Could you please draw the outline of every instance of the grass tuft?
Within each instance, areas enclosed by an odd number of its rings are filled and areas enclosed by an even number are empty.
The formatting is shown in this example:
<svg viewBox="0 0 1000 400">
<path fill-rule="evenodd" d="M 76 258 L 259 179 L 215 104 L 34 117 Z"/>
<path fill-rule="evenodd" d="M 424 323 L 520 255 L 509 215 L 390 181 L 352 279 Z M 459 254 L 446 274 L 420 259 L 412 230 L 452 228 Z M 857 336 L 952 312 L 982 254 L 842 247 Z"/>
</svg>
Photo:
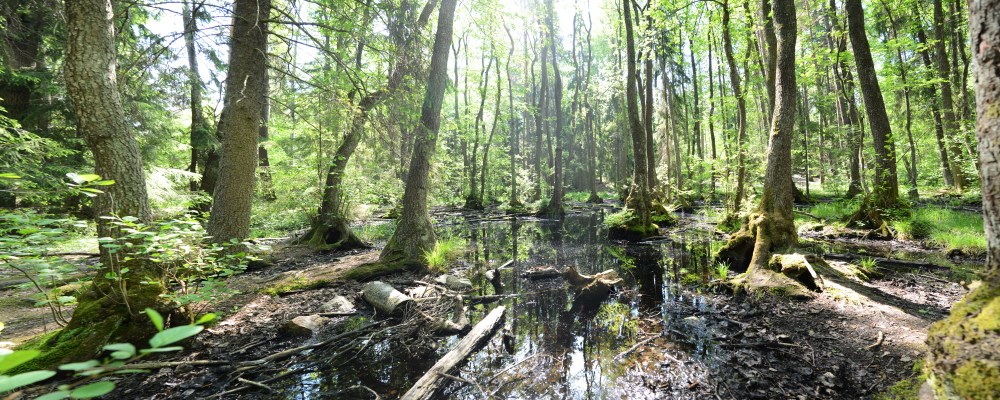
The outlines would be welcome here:
<svg viewBox="0 0 1000 400">
<path fill-rule="evenodd" d="M 465 251 L 467 244 L 464 239 L 455 237 L 437 241 L 432 250 L 424 253 L 424 255 L 428 270 L 439 273 L 448 271 L 448 266 L 459 258 Z"/>
</svg>

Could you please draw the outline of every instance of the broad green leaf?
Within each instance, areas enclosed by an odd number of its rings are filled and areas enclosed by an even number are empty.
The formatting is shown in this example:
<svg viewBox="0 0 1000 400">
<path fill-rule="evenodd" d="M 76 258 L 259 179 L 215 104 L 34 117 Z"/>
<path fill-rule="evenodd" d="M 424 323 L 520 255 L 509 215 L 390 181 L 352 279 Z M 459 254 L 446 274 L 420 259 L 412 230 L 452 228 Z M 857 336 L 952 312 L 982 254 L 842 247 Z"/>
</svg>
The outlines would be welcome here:
<svg viewBox="0 0 1000 400">
<path fill-rule="evenodd" d="M 38 400 L 57 400 L 64 399 L 70 396 L 70 391 L 66 390 L 59 390 L 61 391 L 52 392 L 41 396 L 35 399 Z"/>
<path fill-rule="evenodd" d="M 115 390 L 115 384 L 110 381 L 101 381 L 88 384 L 75 389 L 70 393 L 70 397 L 77 399 L 86 399 L 101 396 Z"/>
<path fill-rule="evenodd" d="M 159 348 L 178 342 L 195 335 L 202 331 L 205 327 L 197 325 L 184 325 L 167 329 L 160 332 L 148 341 L 153 348 Z"/>
<path fill-rule="evenodd" d="M 60 370 L 73 371 L 81 371 L 95 367 L 101 364 L 96 360 L 90 360 L 82 362 L 70 363 L 61 365 L 58 367 Z"/>
<path fill-rule="evenodd" d="M 217 315 L 213 313 L 207 313 L 199 318 L 196 323 L 198 325 L 202 325 L 212 321 L 216 319 Z"/>
<path fill-rule="evenodd" d="M 119 360 L 131 358 L 136 354 L 136 350 L 135 346 L 129 343 L 115 343 L 104 346 L 104 350 L 112 351 L 111 356 L 112 357 Z"/>
<path fill-rule="evenodd" d="M 14 389 L 33 384 L 47 379 L 55 375 L 56 371 L 41 370 L 43 371 L 33 371 L 11 376 L 4 376 L 0 377 L 0 393 L 10 391 Z"/>
<path fill-rule="evenodd" d="M 150 308 L 146 308 L 145 311 L 158 331 L 163 331 L 164 327 L 163 322 L 163 317 L 155 310 Z"/>
<path fill-rule="evenodd" d="M 9 354 L 0 356 L 0 373 L 4 372 L 33 359 L 39 355 L 41 351 L 35 350 L 25 350 L 21 351 L 15 351 Z"/>
<path fill-rule="evenodd" d="M 0 173 L 0 179 L 19 179 L 22 177 L 13 173 Z"/>
</svg>

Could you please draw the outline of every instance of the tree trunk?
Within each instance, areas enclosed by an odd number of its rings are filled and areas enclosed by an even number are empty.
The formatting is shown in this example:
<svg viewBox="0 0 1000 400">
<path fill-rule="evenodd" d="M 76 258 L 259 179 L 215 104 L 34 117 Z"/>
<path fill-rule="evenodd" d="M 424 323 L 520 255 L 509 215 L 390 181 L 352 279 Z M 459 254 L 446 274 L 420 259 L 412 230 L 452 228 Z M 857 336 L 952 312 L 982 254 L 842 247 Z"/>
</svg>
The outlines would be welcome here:
<svg viewBox="0 0 1000 400">
<path fill-rule="evenodd" d="M 508 205 L 511 210 L 519 210 L 522 206 L 519 197 L 517 187 L 517 161 L 520 150 L 519 148 L 520 132 L 516 125 L 514 106 L 513 79 L 511 72 L 511 65 L 512 57 L 515 47 L 515 42 L 513 37 L 509 28 L 505 24 L 505 29 L 508 35 L 511 45 L 508 52 L 506 67 L 508 94 L 508 127 L 510 138 L 509 148 L 510 168 L 510 192 Z M 521 119 L 521 126 L 524 126 L 525 120 Z"/>
<path fill-rule="evenodd" d="M 934 45 L 937 68 L 941 80 L 940 84 L 941 102 L 944 136 L 949 148 L 950 158 L 950 169 L 953 180 L 954 188 L 959 191 L 964 190 L 968 178 L 961 167 L 962 152 L 960 146 L 959 138 L 961 134 L 955 113 L 954 107 L 951 78 L 951 70 L 945 45 L 947 39 L 945 31 L 942 0 L 934 0 L 933 8 L 935 41 Z"/>
<path fill-rule="evenodd" d="M 742 90 L 740 74 L 733 51 L 730 24 L 730 13 L 727 1 L 722 7 L 723 39 L 724 51 L 728 66 L 730 82 L 737 107 L 737 143 L 736 147 L 737 157 L 737 183 L 733 199 L 732 208 L 733 214 L 738 214 L 741 208 L 745 190 L 746 176 L 746 118 L 746 102 Z"/>
<path fill-rule="evenodd" d="M 954 180 L 951 171 L 951 165 L 945 140 L 943 122 L 938 101 L 939 97 L 936 90 L 933 86 L 929 85 L 925 89 L 928 97 L 932 99 L 930 105 L 934 122 L 936 141 L 939 152 L 943 181 L 946 186 L 954 186 Z M 934 68 L 929 54 L 926 35 L 923 29 L 919 27 L 917 29 L 917 36 L 918 42 L 922 45 L 919 51 L 925 65 L 929 70 Z"/>
<path fill-rule="evenodd" d="M 970 2 L 970 31 L 972 55 L 976 64 L 975 95 L 978 119 L 976 127 L 982 184 L 985 233 L 987 241 L 987 259 L 981 284 L 953 307 L 949 317 L 931 326 L 928 333 L 927 344 L 929 348 L 925 370 L 938 397 L 944 399 L 985 399 L 995 397 L 1000 390 L 1000 332 L 997 328 L 1000 305 L 1000 161 L 1000 113 L 996 113 L 1000 105 L 1000 0 L 981 0 Z"/>
<path fill-rule="evenodd" d="M 897 60 L 900 65 L 900 79 L 903 86 L 904 109 L 905 117 L 905 129 L 909 146 L 909 166 L 907 169 L 910 187 L 908 193 L 909 200 L 915 202 L 919 200 L 917 163 L 916 147 L 912 132 L 912 118 L 910 94 L 910 89 L 907 79 L 907 63 L 903 56 L 902 51 L 900 47 L 896 47 Z M 898 38 L 897 20 L 893 17 L 890 9 L 883 3 L 890 21 L 894 40 Z"/>
<path fill-rule="evenodd" d="M 210 145 L 211 136 L 202 109 L 202 82 L 200 76 L 195 39 L 195 34 L 198 30 L 197 23 L 199 11 L 204 4 L 200 3 L 192 5 L 187 0 L 183 0 L 184 39 L 188 60 L 188 84 L 190 85 L 191 119 L 190 135 L 191 157 L 188 171 L 192 173 L 198 173 L 198 165 L 201 161 L 202 155 Z M 190 189 L 193 193 L 199 190 L 198 180 L 192 179 L 190 183 Z"/>
<path fill-rule="evenodd" d="M 487 173 L 488 169 L 489 153 L 500 117 L 500 111 L 502 96 L 502 87 L 501 76 L 499 66 L 499 60 L 494 60 L 497 64 L 496 82 L 497 88 L 493 118 L 488 137 L 483 149 L 482 166 L 481 170 L 479 199 L 481 207 L 485 199 L 485 194 Z"/>
<path fill-rule="evenodd" d="M 266 201 L 271 202 L 277 200 L 272 177 L 266 143 L 269 139 L 270 102 L 269 97 L 270 86 L 265 66 L 264 88 L 260 114 L 260 123 L 258 139 L 258 188 L 261 198 Z"/>
<path fill-rule="evenodd" d="M 646 134 L 639 114 L 637 78 L 635 37 L 631 15 L 631 4 L 627 1 L 623 1 L 623 22 L 625 27 L 626 53 L 627 64 L 626 69 L 626 105 L 633 150 L 633 170 L 632 183 L 625 203 L 627 208 L 634 214 L 622 227 L 612 227 L 609 231 L 610 236 L 634 239 L 639 239 L 657 234 L 657 230 L 651 221 L 651 207 L 647 173 L 648 163 L 646 155 Z"/>
<path fill-rule="evenodd" d="M 794 0 L 774 0 L 773 15 L 777 30 L 776 43 L 777 50 L 776 61 L 775 94 L 776 98 L 767 150 L 764 184 L 758 209 L 748 217 L 743 226 L 719 251 L 717 258 L 728 263 L 736 270 L 747 269 L 741 283 L 751 291 L 768 286 L 788 284 L 790 279 L 766 268 L 773 252 L 796 244 L 797 240 L 792 211 L 793 193 L 791 158 L 792 135 L 794 127 L 797 92 L 795 66 L 796 31 L 797 27 Z"/>
<path fill-rule="evenodd" d="M 430 181 L 429 174 L 441 122 L 440 115 L 445 88 L 447 87 L 447 64 L 452 37 L 456 0 L 442 0 L 438 20 L 425 96 L 422 106 L 420 122 L 415 132 L 415 139 L 408 176 L 405 186 L 402 205 L 403 209 L 397 227 L 380 256 L 379 262 L 411 266 L 423 266 L 427 264 L 423 254 L 433 248 L 436 238 L 428 213 L 427 200 Z"/>
<path fill-rule="evenodd" d="M 223 110 L 220 118 L 218 131 L 221 139 L 219 166 L 219 180 L 215 189 L 211 213 L 205 229 L 215 242 L 227 242 L 233 239 L 242 240 L 248 237 L 253 193 L 254 174 L 257 166 L 257 143 L 261 121 L 260 115 L 265 98 L 267 61 L 266 57 L 267 35 L 265 22 L 269 17 L 271 0 L 237 0 L 234 7 L 232 39 L 230 47 L 229 68 L 226 84 Z"/>
<path fill-rule="evenodd" d="M 870 201 L 866 200 L 856 215 L 852 217 L 850 222 L 874 228 L 880 227 L 879 214 L 883 218 L 887 216 L 886 211 L 900 207 L 898 192 L 898 182 L 894 139 L 878 81 L 865 30 L 864 14 L 860 0 L 845 0 L 848 28 L 858 72 L 858 76 L 876 154 L 875 176 Z"/>
<path fill-rule="evenodd" d="M 556 126 L 551 136 L 555 136 L 555 148 L 553 164 L 554 170 L 553 187 L 550 199 L 542 213 L 550 217 L 562 217 L 565 213 L 562 203 L 564 193 L 563 182 L 563 128 L 564 122 L 562 106 L 563 92 L 561 75 L 558 65 L 558 59 L 556 35 L 553 21 L 554 17 L 554 12 L 553 0 L 548 0 L 546 20 L 549 34 L 549 45 L 551 49 L 552 61 L 554 98 L 553 111 L 555 115 Z"/>
<path fill-rule="evenodd" d="M 101 188 L 105 191 L 93 200 L 97 216 L 134 217 L 141 223 L 149 222 L 151 217 L 146 190 L 141 152 L 128 124 L 118 90 L 114 19 L 111 0 L 66 1 L 67 45 L 65 64 L 66 88 L 76 116 L 77 127 L 93 154 L 96 174 L 106 180 L 114 180 L 115 184 Z M 164 276 L 157 264 L 142 260 L 140 254 L 132 254 L 125 245 L 117 253 L 102 245 L 100 251 L 101 269 L 96 273 L 90 289 L 78 299 L 79 303 L 68 326 L 54 339 L 47 342 L 54 348 L 43 359 L 43 363 L 55 363 L 92 357 L 108 341 L 126 341 L 138 343 L 154 332 L 141 312 L 148 307 L 165 310 L 160 295 L 165 292 Z M 97 218 L 98 236 L 112 238 L 118 243 L 127 234 L 107 219 Z M 116 275 L 121 279 L 108 279 Z"/>
</svg>

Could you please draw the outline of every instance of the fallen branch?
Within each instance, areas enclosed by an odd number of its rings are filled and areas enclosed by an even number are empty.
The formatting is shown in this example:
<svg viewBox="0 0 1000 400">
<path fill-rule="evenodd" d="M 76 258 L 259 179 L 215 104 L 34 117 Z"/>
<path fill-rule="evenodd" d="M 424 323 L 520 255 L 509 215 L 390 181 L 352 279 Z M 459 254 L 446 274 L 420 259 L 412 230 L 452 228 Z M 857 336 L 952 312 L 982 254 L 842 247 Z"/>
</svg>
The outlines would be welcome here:
<svg viewBox="0 0 1000 400">
<path fill-rule="evenodd" d="M 443 385 L 441 374 L 447 374 L 464 362 L 470 355 L 488 340 L 501 324 L 505 314 L 505 306 L 499 306 L 495 308 L 473 327 L 469 334 L 460 340 L 455 347 L 430 368 L 400 399 L 405 400 L 430 399 Z"/>
<path fill-rule="evenodd" d="M 866 347 L 866 350 L 872 350 L 878 347 L 883 343 L 884 339 L 884 333 L 883 331 L 879 331 L 875 342 L 872 344 Z"/>
<path fill-rule="evenodd" d="M 663 336 L 662 332 L 661 334 L 653 335 L 635 344 L 628 349 L 620 353 L 613 358 L 614 360 L 618 360 L 629 354 L 637 349 L 642 346 L 654 340 L 659 337 Z M 667 355 L 672 361 L 678 361 L 668 355 Z"/>
<path fill-rule="evenodd" d="M 822 256 L 825 258 L 843 261 L 852 262 L 864 258 L 870 258 L 874 260 L 879 264 L 884 266 L 893 265 L 906 268 L 928 269 L 935 270 L 942 270 L 947 271 L 951 268 L 944 266 L 940 266 L 929 262 L 917 261 L 911 261 L 878 257 L 871 257 L 849 254 L 828 253 Z"/>
</svg>

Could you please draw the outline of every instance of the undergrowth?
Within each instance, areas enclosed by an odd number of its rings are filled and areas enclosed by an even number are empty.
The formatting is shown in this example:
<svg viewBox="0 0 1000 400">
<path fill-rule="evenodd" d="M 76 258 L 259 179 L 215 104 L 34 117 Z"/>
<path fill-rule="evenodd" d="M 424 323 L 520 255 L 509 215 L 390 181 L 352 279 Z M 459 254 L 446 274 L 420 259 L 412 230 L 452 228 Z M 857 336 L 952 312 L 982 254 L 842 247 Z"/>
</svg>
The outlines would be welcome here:
<svg viewBox="0 0 1000 400">
<path fill-rule="evenodd" d="M 428 270 L 438 273 L 447 271 L 449 265 L 457 260 L 465 251 L 467 244 L 465 240 L 456 237 L 446 239 L 438 240 L 434 247 L 431 251 L 425 252 L 424 255 L 427 265 Z"/>
</svg>

